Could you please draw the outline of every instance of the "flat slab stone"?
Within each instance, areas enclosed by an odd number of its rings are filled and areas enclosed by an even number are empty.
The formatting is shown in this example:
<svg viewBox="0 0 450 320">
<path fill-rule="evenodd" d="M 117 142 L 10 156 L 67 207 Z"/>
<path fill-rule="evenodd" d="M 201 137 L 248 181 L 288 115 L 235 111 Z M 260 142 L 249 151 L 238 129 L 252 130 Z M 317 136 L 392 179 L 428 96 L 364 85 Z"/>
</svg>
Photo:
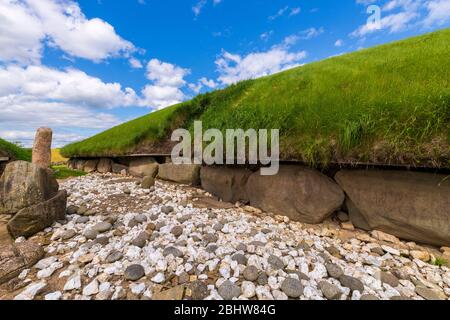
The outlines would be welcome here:
<svg viewBox="0 0 450 320">
<path fill-rule="evenodd" d="M 28 241 L 19 243 L 7 245 L 0 247 L 0 285 L 12 279 L 17 276 L 25 269 L 29 268 L 42 259 L 45 253 L 41 246 L 35 243 Z"/>
<path fill-rule="evenodd" d="M 10 233 L 15 239 L 21 236 L 25 237 L 29 237 L 50 226 L 56 221 L 65 219 L 66 214 L 67 194 L 68 193 L 64 190 L 57 192 L 56 196 L 49 200 L 20 210 L 9 222 L 7 226 Z"/>
</svg>

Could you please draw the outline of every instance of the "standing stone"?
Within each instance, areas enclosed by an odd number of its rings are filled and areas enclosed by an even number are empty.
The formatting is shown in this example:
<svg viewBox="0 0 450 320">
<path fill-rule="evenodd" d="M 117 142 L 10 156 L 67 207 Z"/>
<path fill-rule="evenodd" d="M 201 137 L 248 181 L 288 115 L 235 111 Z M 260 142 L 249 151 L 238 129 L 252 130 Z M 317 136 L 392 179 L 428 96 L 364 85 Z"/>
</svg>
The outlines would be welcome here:
<svg viewBox="0 0 450 320">
<path fill-rule="evenodd" d="M 49 128 L 39 128 L 36 133 L 34 143 L 32 150 L 32 163 L 42 168 L 46 169 L 50 167 L 51 163 L 51 152 L 52 134 L 52 130 Z"/>
</svg>

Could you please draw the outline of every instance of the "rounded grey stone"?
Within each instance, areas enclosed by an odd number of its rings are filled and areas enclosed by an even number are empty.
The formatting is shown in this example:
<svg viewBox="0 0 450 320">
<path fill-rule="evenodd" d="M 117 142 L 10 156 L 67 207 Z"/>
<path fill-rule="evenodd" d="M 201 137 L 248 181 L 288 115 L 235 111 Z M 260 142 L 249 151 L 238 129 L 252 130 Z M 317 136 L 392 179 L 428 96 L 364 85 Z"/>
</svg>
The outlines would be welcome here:
<svg viewBox="0 0 450 320">
<path fill-rule="evenodd" d="M 142 214 L 138 214 L 140 215 L 136 215 L 134 218 L 138 223 L 142 223 L 147 222 L 147 216 L 146 216 Z"/>
<path fill-rule="evenodd" d="M 264 286 L 268 284 L 268 278 L 267 274 L 263 273 L 260 273 L 258 277 L 257 276 L 257 281 L 258 285 Z"/>
<path fill-rule="evenodd" d="M 88 222 L 89 222 L 90 218 L 89 220 L 89 217 L 83 216 L 79 217 L 75 220 L 76 225 L 77 224 L 84 224 Z"/>
<path fill-rule="evenodd" d="M 94 225 L 92 229 L 100 233 L 103 233 L 109 231 L 112 227 L 112 225 L 108 222 L 101 222 L 95 225 Z"/>
<path fill-rule="evenodd" d="M 319 287 L 323 294 L 326 299 L 331 300 L 337 300 L 341 297 L 342 293 L 338 287 L 332 284 L 327 281 L 322 281 L 319 283 Z"/>
<path fill-rule="evenodd" d="M 268 257 L 268 262 L 273 268 L 278 269 L 283 269 L 285 265 L 283 261 L 278 257 L 274 255 L 272 255 Z"/>
<path fill-rule="evenodd" d="M 358 291 L 361 293 L 363 293 L 364 289 L 364 284 L 358 279 L 350 276 L 344 275 L 342 275 L 339 279 L 341 285 L 350 289 L 353 291 Z"/>
<path fill-rule="evenodd" d="M 178 237 L 182 235 L 183 233 L 183 228 L 180 226 L 176 226 L 172 228 L 171 233 L 176 237 Z"/>
<path fill-rule="evenodd" d="M 215 252 L 218 248 L 218 246 L 213 244 L 212 245 L 208 245 L 206 249 L 207 252 L 210 253 L 215 253 Z"/>
<path fill-rule="evenodd" d="M 61 239 L 64 240 L 68 240 L 72 238 L 77 234 L 75 230 L 71 229 L 70 229 L 66 231 L 61 235 Z"/>
<path fill-rule="evenodd" d="M 145 276 L 145 272 L 144 268 L 140 265 L 139 264 L 135 264 L 127 267 L 124 273 L 124 276 L 126 280 L 132 281 L 136 281 L 140 279 Z"/>
<path fill-rule="evenodd" d="M 203 235 L 203 240 L 207 243 L 214 243 L 218 241 L 218 237 L 215 235 L 211 233 L 210 233 Z"/>
<path fill-rule="evenodd" d="M 161 208 L 161 212 L 166 213 L 164 214 L 168 214 L 174 211 L 174 208 L 171 206 L 162 206 Z"/>
<path fill-rule="evenodd" d="M 77 214 L 79 207 L 74 205 L 71 205 L 67 207 L 66 212 L 68 215 L 72 215 Z"/>
<path fill-rule="evenodd" d="M 333 278 L 338 279 L 343 275 L 344 275 L 344 270 L 343 272 L 342 268 L 335 264 L 331 263 L 327 263 L 325 266 L 329 276 Z"/>
<path fill-rule="evenodd" d="M 146 244 L 149 237 L 149 235 L 145 232 L 141 232 L 131 243 L 131 244 L 137 247 L 141 248 L 145 247 Z"/>
<path fill-rule="evenodd" d="M 163 250 L 163 256 L 167 256 L 172 255 L 177 258 L 178 257 L 182 257 L 183 255 L 183 253 L 178 249 L 172 246 L 168 247 Z"/>
<path fill-rule="evenodd" d="M 231 300 L 240 296 L 241 292 L 241 288 L 235 284 L 234 284 L 228 280 L 223 283 L 223 284 L 219 286 L 218 291 L 219 295 L 225 300 Z"/>
<path fill-rule="evenodd" d="M 207 285 L 201 281 L 196 281 L 192 283 L 191 283 L 189 287 L 189 288 L 191 291 L 191 296 L 193 300 L 204 300 L 209 295 L 209 291 Z"/>
<path fill-rule="evenodd" d="M 215 231 L 221 231 L 224 227 L 225 226 L 221 223 L 218 223 L 214 225 L 213 228 Z"/>
<path fill-rule="evenodd" d="M 99 233 L 95 230 L 91 229 L 88 229 L 83 232 L 83 236 L 87 238 L 85 239 L 92 240 L 93 240 L 97 238 L 98 234 Z"/>
<path fill-rule="evenodd" d="M 255 281 L 258 279 L 259 275 L 259 270 L 254 266 L 249 266 L 244 269 L 243 274 L 244 279 L 248 281 Z"/>
<path fill-rule="evenodd" d="M 246 265 L 248 260 L 245 256 L 245 255 L 237 253 L 232 256 L 232 260 L 239 262 L 237 263 L 241 265 Z"/>
<path fill-rule="evenodd" d="M 122 259 L 123 258 L 123 254 L 120 252 L 116 250 L 114 250 L 110 252 L 105 261 L 107 262 L 105 263 L 113 263 Z"/>
<path fill-rule="evenodd" d="M 288 278 L 283 281 L 283 282 L 281 286 L 281 289 L 288 297 L 293 298 L 300 298 L 303 293 L 303 286 L 301 283 L 301 281 L 293 278 Z"/>
</svg>

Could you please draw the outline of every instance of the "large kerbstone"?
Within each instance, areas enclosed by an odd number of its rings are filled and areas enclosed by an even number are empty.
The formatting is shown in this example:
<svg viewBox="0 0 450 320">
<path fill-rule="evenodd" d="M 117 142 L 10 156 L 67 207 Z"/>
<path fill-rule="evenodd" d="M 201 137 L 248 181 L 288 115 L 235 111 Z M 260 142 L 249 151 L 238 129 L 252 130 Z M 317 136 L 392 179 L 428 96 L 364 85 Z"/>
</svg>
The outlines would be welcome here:
<svg viewBox="0 0 450 320">
<path fill-rule="evenodd" d="M 52 173 L 49 169 L 44 169 L 31 163 L 23 161 L 16 161 L 8 164 L 0 180 L 0 214 L 14 214 L 23 208 L 28 207 L 47 200 L 55 196 L 59 187 L 57 182 Z"/>
<path fill-rule="evenodd" d="M 86 161 L 85 160 L 77 159 L 70 159 L 68 163 L 68 167 L 71 169 L 81 171 L 83 171 L 84 165 Z"/>
<path fill-rule="evenodd" d="M 129 169 L 129 173 L 133 176 L 139 177 L 150 176 L 154 178 L 155 178 L 158 173 L 158 168 L 159 166 L 155 159 L 150 157 L 144 157 L 146 158 L 142 158 L 136 159 L 130 162 Z"/>
<path fill-rule="evenodd" d="M 251 205 L 272 213 L 288 216 L 291 220 L 314 224 L 322 222 L 342 206 L 345 198 L 344 194 L 340 187 L 332 180 L 318 171 L 301 166 L 287 166 L 280 166 L 279 174 L 272 176 L 262 176 L 259 171 L 251 175 L 247 182 L 246 189 Z"/>
<path fill-rule="evenodd" d="M 8 245 L 0 247 L 0 285 L 14 278 L 20 274 L 23 270 L 31 267 L 35 264 L 41 259 L 42 259 L 45 253 L 41 246 L 35 243 L 29 241 L 25 241 L 20 243 Z"/>
<path fill-rule="evenodd" d="M 56 221 L 65 219 L 66 214 L 67 192 L 64 190 L 58 192 L 56 196 L 44 202 L 20 210 L 8 223 L 7 227 L 10 234 L 15 238 L 22 236 L 29 237 L 46 228 L 51 226 Z"/>
<path fill-rule="evenodd" d="M 112 166 L 112 172 L 116 174 L 121 174 L 123 173 L 128 174 L 129 170 L 130 169 L 126 166 L 121 164 L 113 163 Z"/>
<path fill-rule="evenodd" d="M 86 161 L 85 161 L 83 169 L 84 172 L 89 173 L 95 172 L 97 170 L 97 166 L 99 162 L 99 160 L 97 159 L 91 159 Z"/>
<path fill-rule="evenodd" d="M 177 165 L 170 163 L 160 164 L 159 169 L 158 178 L 165 180 L 183 184 L 195 186 L 200 184 L 200 165 L 189 165 L 187 164 Z"/>
<path fill-rule="evenodd" d="M 247 202 L 249 201 L 245 187 L 248 180 L 252 173 L 250 170 L 238 168 L 216 167 L 202 167 L 200 172 L 201 184 L 203 189 L 227 202 L 231 202 L 233 203 L 238 201 Z"/>
<path fill-rule="evenodd" d="M 101 158 L 98 163 L 97 167 L 97 171 L 100 173 L 107 173 L 112 172 L 112 164 L 113 164 L 112 160 L 111 160 L 107 158 Z"/>
<path fill-rule="evenodd" d="M 373 229 L 380 230 L 404 239 L 435 245 L 450 245 L 450 180 L 444 175 L 425 173 L 394 171 L 375 171 L 341 171 L 337 173 L 335 179 L 347 194 L 347 204 L 352 222 L 355 226 L 365 229 Z"/>
<path fill-rule="evenodd" d="M 36 133 L 34 142 L 32 150 L 32 163 L 37 165 L 45 169 L 50 167 L 51 163 L 51 152 L 52 134 L 52 130 L 49 128 L 39 128 Z"/>
</svg>

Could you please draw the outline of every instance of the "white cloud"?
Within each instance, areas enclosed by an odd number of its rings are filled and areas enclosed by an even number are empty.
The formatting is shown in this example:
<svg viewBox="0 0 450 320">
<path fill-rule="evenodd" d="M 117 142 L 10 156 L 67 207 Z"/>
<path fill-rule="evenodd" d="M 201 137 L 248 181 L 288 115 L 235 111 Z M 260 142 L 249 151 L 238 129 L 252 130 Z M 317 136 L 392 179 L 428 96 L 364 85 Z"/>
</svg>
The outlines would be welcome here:
<svg viewBox="0 0 450 320">
<path fill-rule="evenodd" d="M 301 8 L 299 7 L 295 7 L 297 8 L 292 8 L 290 11 L 289 16 L 293 16 L 297 15 L 301 12 Z"/>
<path fill-rule="evenodd" d="M 260 35 L 260 39 L 264 41 L 268 41 L 273 34 L 275 32 L 272 30 L 265 32 Z"/>
<path fill-rule="evenodd" d="M 274 20 L 284 15 L 289 9 L 289 8 L 290 7 L 286 6 L 281 8 L 273 15 L 271 17 L 270 15 L 268 19 L 270 20 Z"/>
<path fill-rule="evenodd" d="M 23 63 L 36 63 L 40 61 L 42 48 L 42 40 L 46 36 L 40 19 L 33 15 L 32 11 L 23 3 L 11 0 L 0 0 L 0 61 L 15 61 Z"/>
<path fill-rule="evenodd" d="M 306 57 L 306 52 L 304 51 L 290 52 L 286 49 L 275 47 L 270 50 L 265 52 L 257 52 L 248 54 L 244 57 L 224 51 L 216 60 L 217 69 L 220 75 L 218 79 L 222 84 L 231 84 L 243 80 L 257 78 L 275 73 L 300 65 L 300 61 Z"/>
<path fill-rule="evenodd" d="M 135 69 L 139 69 L 143 68 L 143 66 L 140 60 L 137 59 L 132 57 L 132 58 L 129 59 L 130 66 Z"/>
<path fill-rule="evenodd" d="M 218 85 L 215 81 L 211 79 L 207 79 L 206 77 L 203 77 L 199 79 L 199 80 L 196 84 L 192 83 L 189 84 L 188 87 L 197 94 L 200 93 L 201 89 L 203 89 L 203 87 L 208 87 L 206 88 L 212 89 L 216 88 Z"/>
<path fill-rule="evenodd" d="M 18 62 L 24 64 L 35 64 L 39 62 L 41 57 L 44 43 L 50 46 L 59 48 L 71 56 L 83 58 L 95 61 L 100 61 L 113 56 L 126 55 L 135 50 L 133 44 L 121 38 L 110 24 L 98 18 L 88 19 L 83 13 L 77 3 L 70 0 L 0 0 L 0 60 L 7 62 Z"/>
<path fill-rule="evenodd" d="M 435 1 L 427 1 L 425 5 L 428 11 L 428 14 L 424 20 L 423 23 L 426 27 L 430 27 L 434 25 L 438 25 L 440 26 L 450 21 L 450 0 L 439 0 Z"/>
<path fill-rule="evenodd" d="M 171 86 L 180 87 L 186 84 L 184 77 L 190 73 L 190 69 L 185 69 L 169 63 L 163 62 L 157 59 L 151 59 L 147 65 L 147 78 L 152 81 L 159 85 L 164 86 Z"/>
<path fill-rule="evenodd" d="M 344 45 L 344 43 L 342 39 L 338 39 L 335 43 L 334 45 L 337 47 L 340 47 Z"/>
<path fill-rule="evenodd" d="M 4 139 L 11 142 L 15 142 L 19 141 L 25 147 L 32 147 L 35 136 L 35 131 L 18 130 L 14 130 L 6 131 L 0 130 L 0 136 Z M 85 138 L 85 136 L 76 133 L 72 133 L 54 132 L 52 139 L 52 147 L 60 147 L 66 144 L 74 142 L 79 141 Z"/>
<path fill-rule="evenodd" d="M 178 103 L 184 100 L 185 96 L 181 89 L 187 84 L 183 77 L 187 76 L 190 72 L 190 69 L 185 69 L 170 63 L 163 62 L 157 59 L 151 59 L 147 65 L 147 78 L 152 81 L 152 84 L 146 86 L 142 91 L 143 98 L 139 105 L 151 106 L 160 109 Z"/>
<path fill-rule="evenodd" d="M 142 104 L 153 107 L 158 109 L 162 109 L 169 106 L 182 102 L 185 98 L 184 93 L 177 87 L 170 86 L 152 85 L 148 85 L 142 90 L 143 98 Z"/>
<path fill-rule="evenodd" d="M 395 33 L 415 28 L 423 28 L 428 29 L 434 26 L 440 26 L 450 21 L 450 0 L 388 0 L 381 6 L 382 10 L 382 16 L 379 23 L 367 23 L 360 26 L 349 35 L 353 37 L 364 37 L 370 34 L 381 31 L 386 31 L 390 33 Z M 357 0 L 357 4 L 368 5 L 377 2 L 373 0 Z"/>
<path fill-rule="evenodd" d="M 33 66 L 23 67 L 12 65 L 4 67 L 0 66 L 0 96 L 4 98 L 13 97 L 24 97 L 31 101 L 54 101 L 98 108 L 110 108 L 135 105 L 137 101 L 137 97 L 133 89 L 129 88 L 124 88 L 118 83 L 105 83 L 100 79 L 88 75 L 82 71 L 75 69 L 69 69 L 62 71 L 55 69 L 42 66 Z"/>
</svg>

